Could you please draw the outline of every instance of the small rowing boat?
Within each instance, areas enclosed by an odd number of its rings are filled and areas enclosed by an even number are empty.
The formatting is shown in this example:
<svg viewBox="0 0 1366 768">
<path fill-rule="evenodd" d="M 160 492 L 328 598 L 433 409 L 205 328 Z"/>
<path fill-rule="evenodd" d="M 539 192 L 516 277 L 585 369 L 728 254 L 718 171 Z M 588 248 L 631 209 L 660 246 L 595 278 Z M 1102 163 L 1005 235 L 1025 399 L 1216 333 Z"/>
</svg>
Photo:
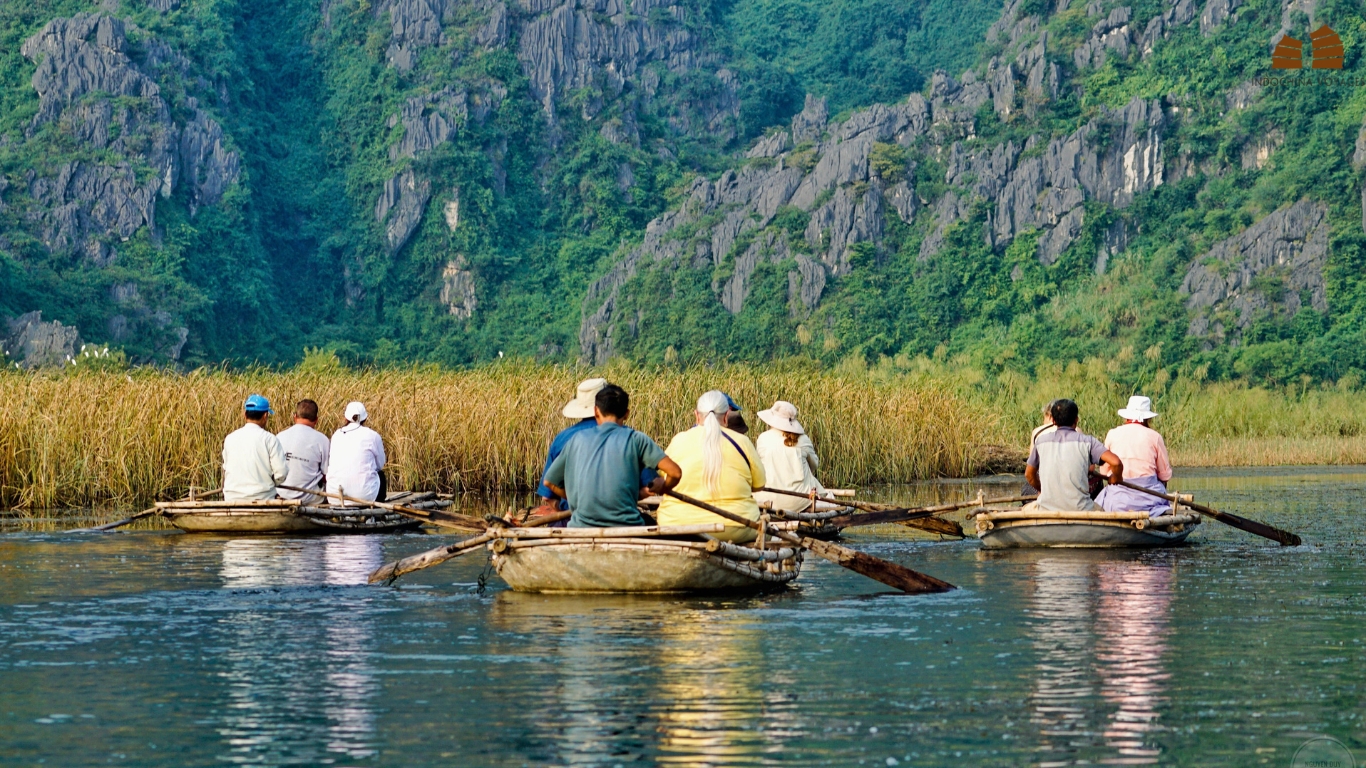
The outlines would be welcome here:
<svg viewBox="0 0 1366 768">
<path fill-rule="evenodd" d="M 800 575 L 802 552 L 773 538 L 740 545 L 719 541 L 707 535 L 723 531 L 722 523 L 679 526 L 649 526 L 606 528 L 508 528 L 488 543 L 495 571 L 516 591 L 546 593 L 642 593 L 758 592 L 782 589 Z"/>
<path fill-rule="evenodd" d="M 173 525 L 187 532 L 208 533 L 372 533 L 416 529 L 422 525 L 421 521 L 379 507 L 355 505 L 304 505 L 300 500 L 273 499 L 260 501 L 221 501 L 187 500 L 156 503 L 157 511 Z M 451 502 L 429 492 L 397 492 L 388 496 L 386 503 L 398 504 L 416 509 L 433 510 L 448 507 Z"/>
<path fill-rule="evenodd" d="M 983 547 L 989 549 L 1044 547 L 1063 548 L 1118 548 L 1167 547 L 1181 545 L 1201 522 L 1201 516 L 1190 511 L 1182 511 L 1179 506 L 1174 511 L 1159 517 L 1150 517 L 1146 511 L 1078 511 L 1056 512 L 1025 508 L 985 510 L 976 514 L 976 530 Z"/>
</svg>

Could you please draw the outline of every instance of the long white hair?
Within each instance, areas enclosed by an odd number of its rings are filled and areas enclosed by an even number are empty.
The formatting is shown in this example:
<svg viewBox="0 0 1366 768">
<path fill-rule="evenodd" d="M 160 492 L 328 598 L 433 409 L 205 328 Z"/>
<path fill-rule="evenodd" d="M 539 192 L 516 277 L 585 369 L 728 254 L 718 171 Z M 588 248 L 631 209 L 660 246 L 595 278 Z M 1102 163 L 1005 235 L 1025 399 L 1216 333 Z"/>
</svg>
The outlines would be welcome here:
<svg viewBox="0 0 1366 768">
<path fill-rule="evenodd" d="M 703 475 L 707 490 L 712 497 L 719 496 L 720 492 L 723 463 L 721 442 L 723 438 L 721 419 L 729 410 L 729 401 L 725 394 L 719 391 L 713 390 L 705 393 L 698 399 L 696 409 L 698 414 L 706 414 L 702 424 L 704 430 L 703 453 Z"/>
</svg>

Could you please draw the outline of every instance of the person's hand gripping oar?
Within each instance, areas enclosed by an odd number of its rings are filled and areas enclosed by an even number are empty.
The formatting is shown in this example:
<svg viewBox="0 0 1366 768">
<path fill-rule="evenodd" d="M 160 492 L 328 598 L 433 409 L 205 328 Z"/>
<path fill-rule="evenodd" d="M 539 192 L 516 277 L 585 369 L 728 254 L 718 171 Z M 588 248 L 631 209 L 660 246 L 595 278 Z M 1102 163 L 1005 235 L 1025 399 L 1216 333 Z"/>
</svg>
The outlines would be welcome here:
<svg viewBox="0 0 1366 768">
<path fill-rule="evenodd" d="M 1277 542 L 1284 546 L 1299 546 L 1302 542 L 1300 537 L 1290 532 L 1275 528 L 1266 524 L 1229 513 L 1223 512 L 1201 504 L 1183 500 L 1175 494 L 1158 492 L 1120 479 L 1117 484 L 1127 488 L 1164 499 L 1185 506 L 1225 524 Z M 1091 473 L 1103 477 L 1097 473 Z"/>
<path fill-rule="evenodd" d="M 823 558 L 889 586 L 910 594 L 944 592 L 957 588 L 953 585 L 930 576 L 849 548 L 807 537 L 802 537 L 769 526 L 767 534 L 804 548 Z M 759 522 L 750 520 L 705 502 L 671 490 L 664 490 L 663 494 L 708 511 L 740 525 L 756 530 L 762 529 Z"/>
</svg>

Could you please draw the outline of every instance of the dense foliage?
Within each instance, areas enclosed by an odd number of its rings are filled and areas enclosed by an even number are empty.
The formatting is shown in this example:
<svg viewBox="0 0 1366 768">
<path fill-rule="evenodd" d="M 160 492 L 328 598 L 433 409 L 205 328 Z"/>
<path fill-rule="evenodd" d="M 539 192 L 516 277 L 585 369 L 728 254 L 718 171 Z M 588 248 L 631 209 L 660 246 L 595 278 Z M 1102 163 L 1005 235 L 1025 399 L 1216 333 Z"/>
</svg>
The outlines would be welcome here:
<svg viewBox="0 0 1366 768">
<path fill-rule="evenodd" d="M 219 205 L 192 214 L 180 195 L 158 202 L 158 228 L 123 243 L 115 267 L 94 270 L 77 254 L 49 251 L 21 218 L 24 181 L 88 152 L 49 126 L 29 136 L 37 101 L 20 45 L 49 19 L 90 9 L 76 0 L 0 2 L 0 169 L 9 183 L 0 212 L 0 316 L 38 309 L 102 342 L 112 285 L 134 281 L 148 301 L 186 321 L 192 331 L 182 363 L 296 360 L 306 346 L 328 348 L 349 362 L 385 364 L 414 359 L 461 365 L 506 355 L 565 360 L 575 357 L 584 290 L 642 236 L 646 223 L 679 201 L 694 174 L 718 174 L 756 135 L 791 118 L 808 92 L 828 97 L 832 116 L 922 89 L 935 67 L 957 72 L 1001 52 L 981 41 L 1001 7 L 992 1 L 740 0 L 689 4 L 688 22 L 737 79 L 740 118 L 728 131 L 678 131 L 686 111 L 717 87 L 713 74 L 666 75 L 650 105 L 610 98 L 591 122 L 586 117 L 593 94 L 566 94 L 551 123 L 534 98 L 514 50 L 476 46 L 469 33 L 487 12 L 461 5 L 447 44 L 423 52 L 408 72 L 386 63 L 388 25 L 367 0 L 187 0 L 166 14 L 130 2 L 118 13 L 188 57 L 194 77 L 161 84 L 176 113 L 193 97 L 208 106 L 243 159 L 242 179 Z M 1085 232 L 1054 265 L 1040 266 L 1031 233 L 997 251 L 980 237 L 986 210 L 952 228 L 939 255 L 922 261 L 918 247 L 932 225 L 927 212 L 908 226 L 891 214 L 883 242 L 857 245 L 852 273 L 831 282 L 817 311 L 806 317 L 787 306 L 787 264 L 761 264 L 743 311 L 732 317 L 714 297 L 727 265 L 713 274 L 668 263 L 645 270 L 629 285 L 622 304 L 640 317 L 636 332 L 618 351 L 640 361 L 805 357 L 825 361 L 964 357 L 986 370 L 1035 370 L 1040 363 L 1104 357 L 1137 386 L 1160 375 L 1282 383 L 1359 377 L 1366 368 L 1366 284 L 1357 174 L 1348 161 L 1366 104 L 1366 90 L 1329 84 L 1269 90 L 1248 109 L 1229 110 L 1227 96 L 1251 76 L 1267 73 L 1266 39 L 1281 23 L 1280 4 L 1250 0 L 1210 38 L 1194 23 L 1179 28 L 1147 58 L 1112 56 L 1101 69 L 1076 72 L 1069 53 L 1094 23 L 1079 0 L 1047 19 L 1049 55 L 1067 72 L 1065 93 L 1033 117 L 1002 121 L 984 109 L 970 145 L 1069 133 L 1099 112 L 1139 96 L 1179 103 L 1184 116 L 1164 139 L 1169 160 L 1184 152 L 1196 173 L 1141 197 L 1125 211 L 1088 207 Z M 1329 205 L 1332 233 L 1327 312 L 1264 318 L 1232 345 L 1210 345 L 1186 334 L 1189 317 L 1177 290 L 1188 267 L 1218 241 L 1305 195 Z M 441 82 L 494 83 L 506 93 L 484 121 L 467 120 L 451 140 L 415 160 L 393 159 L 389 150 L 401 137 L 391 121 L 408 98 Z M 373 208 L 385 181 L 410 165 L 434 181 L 427 212 L 409 244 L 389 256 Z M 942 158 L 928 147 L 886 148 L 872 158 L 884 179 L 908 172 L 926 200 L 946 191 Z M 457 258 L 478 276 L 478 310 L 466 320 L 438 301 L 443 271 Z M 1355 71 L 1366 26 L 1344 0 L 1324 0 L 1314 23 L 1331 23 L 1344 38 L 1348 71 Z M 1128 223 L 1129 247 L 1098 276 L 1093 264 L 1103 231 L 1117 217 Z M 1260 169 L 1239 162 L 1245 145 L 1275 131 L 1284 141 Z M 639 142 L 609 142 L 598 126 L 623 116 L 631 105 Z M 788 208 L 774 221 L 799 249 L 807 214 Z M 154 359 L 155 339 L 139 337 L 127 346 L 132 360 Z M 1137 29 L 1165 6 L 1148 0 L 1132 4 Z M 439 211 L 458 195 L 463 226 L 448 228 Z M 1309 19 L 1292 14 L 1291 35 L 1308 38 Z"/>
</svg>

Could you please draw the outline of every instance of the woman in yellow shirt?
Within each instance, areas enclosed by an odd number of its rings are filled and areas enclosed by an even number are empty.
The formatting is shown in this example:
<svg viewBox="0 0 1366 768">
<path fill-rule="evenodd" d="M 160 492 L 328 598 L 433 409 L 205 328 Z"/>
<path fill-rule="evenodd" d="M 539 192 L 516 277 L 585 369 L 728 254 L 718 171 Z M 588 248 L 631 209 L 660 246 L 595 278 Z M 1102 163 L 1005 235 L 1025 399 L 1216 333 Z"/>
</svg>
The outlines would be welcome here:
<svg viewBox="0 0 1366 768">
<path fill-rule="evenodd" d="M 698 398 L 696 412 L 696 426 L 675 436 L 664 452 L 682 468 L 682 478 L 675 490 L 682 494 L 704 501 L 750 520 L 758 520 L 760 512 L 752 493 L 766 483 L 763 466 L 751 441 L 744 435 L 721 426 L 729 407 L 729 400 L 723 392 L 710 391 Z M 661 502 L 657 518 L 660 525 L 684 525 L 721 522 L 722 518 L 705 510 L 667 496 Z M 726 521 L 726 529 L 715 538 L 738 543 L 754 540 L 756 531 Z"/>
</svg>

